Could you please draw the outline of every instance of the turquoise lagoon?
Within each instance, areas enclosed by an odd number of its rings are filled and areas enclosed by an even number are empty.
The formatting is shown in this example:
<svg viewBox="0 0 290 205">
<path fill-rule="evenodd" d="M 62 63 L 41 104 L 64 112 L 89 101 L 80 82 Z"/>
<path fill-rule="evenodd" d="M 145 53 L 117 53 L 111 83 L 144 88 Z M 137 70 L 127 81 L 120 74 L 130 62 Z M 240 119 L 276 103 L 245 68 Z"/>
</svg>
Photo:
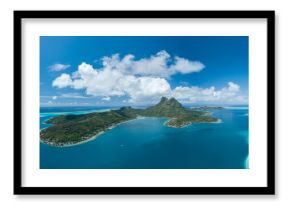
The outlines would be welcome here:
<svg viewBox="0 0 290 205">
<path fill-rule="evenodd" d="M 212 115 L 222 120 L 222 123 L 199 123 L 193 124 L 184 128 L 172 128 L 164 126 L 165 118 L 140 118 L 122 123 L 100 135 L 92 140 L 78 145 L 67 147 L 55 147 L 44 144 L 40 142 L 40 168 L 43 169 L 243 169 L 248 168 L 248 107 L 226 107 L 226 109 L 212 111 Z M 54 108 L 40 108 L 40 129 L 50 126 L 44 122 L 51 117 L 63 114 L 85 114 L 91 112 L 101 112 L 112 108 L 100 107 L 96 108 L 92 107 L 60 107 Z"/>
</svg>

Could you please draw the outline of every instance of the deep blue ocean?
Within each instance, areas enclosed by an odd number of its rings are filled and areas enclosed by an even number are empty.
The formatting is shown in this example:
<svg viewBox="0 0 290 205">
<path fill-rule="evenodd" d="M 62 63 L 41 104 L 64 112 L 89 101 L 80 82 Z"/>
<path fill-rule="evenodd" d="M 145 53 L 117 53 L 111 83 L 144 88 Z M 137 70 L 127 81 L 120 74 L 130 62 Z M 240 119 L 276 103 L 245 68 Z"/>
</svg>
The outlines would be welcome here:
<svg viewBox="0 0 290 205">
<path fill-rule="evenodd" d="M 143 118 L 130 121 L 121 124 L 99 136 L 93 140 L 79 145 L 67 147 L 55 147 L 44 144 L 40 142 L 40 168 L 43 169 L 243 169 L 248 168 L 248 107 L 226 107 L 226 109 L 212 111 L 212 115 L 222 120 L 222 123 L 196 123 L 184 128 L 171 128 L 163 125 L 167 119 L 163 118 Z M 82 114 L 99 111 L 105 111 L 111 108 L 105 107 L 51 107 L 40 109 L 40 130 L 50 125 L 44 124 L 44 122 L 51 117 L 64 114 Z"/>
</svg>

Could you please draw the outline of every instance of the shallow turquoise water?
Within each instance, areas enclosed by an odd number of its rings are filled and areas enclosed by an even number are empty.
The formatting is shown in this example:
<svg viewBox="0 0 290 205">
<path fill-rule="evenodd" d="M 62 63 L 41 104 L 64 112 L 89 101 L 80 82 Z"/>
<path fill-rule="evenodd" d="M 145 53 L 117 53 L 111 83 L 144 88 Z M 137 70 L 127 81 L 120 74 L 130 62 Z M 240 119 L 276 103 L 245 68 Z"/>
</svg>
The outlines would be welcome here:
<svg viewBox="0 0 290 205">
<path fill-rule="evenodd" d="M 163 118 L 146 118 L 138 119 L 123 123 L 99 136 L 96 139 L 83 144 L 69 147 L 53 147 L 40 142 L 40 168 L 45 169 L 65 168 L 82 169 L 140 169 L 241 169 L 248 168 L 248 108 L 238 109 L 230 107 L 226 109 L 213 111 L 213 115 L 223 120 L 222 123 L 202 123 L 194 124 L 185 128 L 170 128 L 163 125 L 167 119 Z M 42 123 L 47 119 L 60 113 L 62 114 L 75 112 L 75 114 L 87 113 L 93 111 L 107 109 L 105 108 L 79 108 L 79 110 L 61 110 L 61 108 L 50 108 L 50 110 L 42 109 L 40 117 L 40 129 L 50 126 Z"/>
</svg>

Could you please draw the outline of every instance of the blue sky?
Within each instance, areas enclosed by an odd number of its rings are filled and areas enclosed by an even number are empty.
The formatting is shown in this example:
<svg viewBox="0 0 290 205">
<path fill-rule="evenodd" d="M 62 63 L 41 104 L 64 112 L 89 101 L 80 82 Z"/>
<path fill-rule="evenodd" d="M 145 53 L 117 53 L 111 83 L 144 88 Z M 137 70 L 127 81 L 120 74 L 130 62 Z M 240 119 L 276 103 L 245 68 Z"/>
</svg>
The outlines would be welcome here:
<svg viewBox="0 0 290 205">
<path fill-rule="evenodd" d="M 150 104 L 157 102 L 161 96 L 174 97 L 183 103 L 190 104 L 226 105 L 247 104 L 248 100 L 248 36 L 204 36 L 156 37 L 152 36 L 142 37 L 109 37 L 93 37 L 41 36 L 40 41 L 40 102 L 42 106 L 109 105 L 107 106 Z"/>
</svg>

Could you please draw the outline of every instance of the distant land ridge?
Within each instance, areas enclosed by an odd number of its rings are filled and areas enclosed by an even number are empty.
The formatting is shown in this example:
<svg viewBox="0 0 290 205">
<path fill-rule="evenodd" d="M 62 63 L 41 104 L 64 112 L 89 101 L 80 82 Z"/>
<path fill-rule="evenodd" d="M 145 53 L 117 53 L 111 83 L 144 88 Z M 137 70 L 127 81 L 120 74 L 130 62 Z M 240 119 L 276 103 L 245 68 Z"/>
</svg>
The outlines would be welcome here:
<svg viewBox="0 0 290 205">
<path fill-rule="evenodd" d="M 205 108 L 211 108 L 209 107 L 205 107 L 201 110 L 189 109 L 183 107 L 181 103 L 174 98 L 170 98 L 162 97 L 159 103 L 145 109 L 136 109 L 129 106 L 123 107 L 117 110 L 112 110 L 100 113 L 96 112 L 87 114 L 77 115 L 63 115 L 51 118 L 45 122 L 53 125 L 40 131 L 40 140 L 44 143 L 55 146 L 66 146 L 80 143 L 91 139 L 118 124 L 130 120 L 135 119 L 139 116 L 150 117 L 164 117 L 170 119 L 164 124 L 169 127 L 180 128 L 187 126 L 193 123 L 200 123 L 204 122 L 208 123 L 213 122 L 218 122 L 220 120 L 209 115 Z"/>
</svg>

